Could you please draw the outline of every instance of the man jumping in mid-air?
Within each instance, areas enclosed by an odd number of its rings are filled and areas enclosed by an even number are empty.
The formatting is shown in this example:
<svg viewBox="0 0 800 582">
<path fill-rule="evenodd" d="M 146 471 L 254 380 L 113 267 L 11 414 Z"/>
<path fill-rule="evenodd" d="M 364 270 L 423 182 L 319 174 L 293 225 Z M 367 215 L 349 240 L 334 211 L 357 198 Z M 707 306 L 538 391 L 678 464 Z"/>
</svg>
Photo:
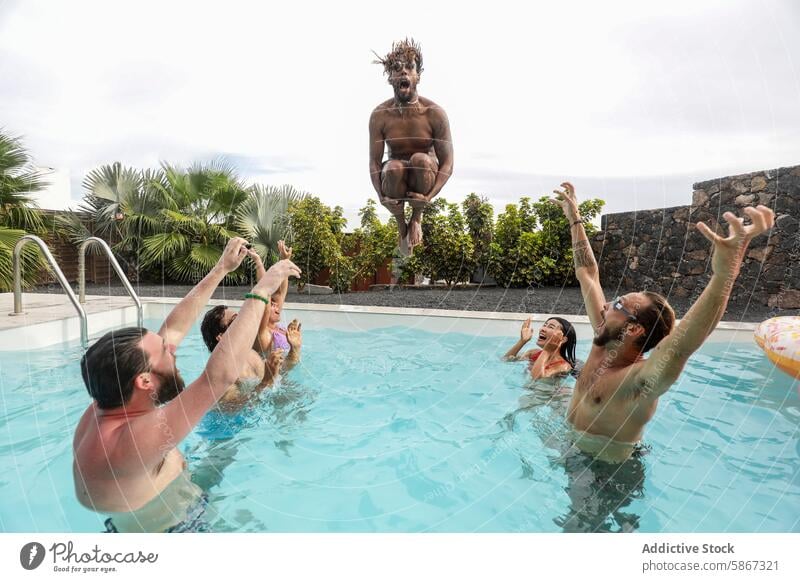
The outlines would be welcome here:
<svg viewBox="0 0 800 582">
<path fill-rule="evenodd" d="M 369 161 L 371 180 L 381 202 L 397 220 L 401 253 L 408 255 L 422 240 L 421 220 L 423 209 L 442 189 L 453 172 L 453 151 L 448 118 L 443 109 L 432 101 L 417 94 L 417 84 L 423 69 L 421 49 L 412 39 L 393 44 L 391 52 L 377 62 L 383 66 L 395 96 L 374 108 L 369 121 Z M 410 220 L 406 224 L 404 204 L 407 200 L 413 209 Z M 383 161 L 385 146 L 388 151 L 388 159 Z"/>
</svg>

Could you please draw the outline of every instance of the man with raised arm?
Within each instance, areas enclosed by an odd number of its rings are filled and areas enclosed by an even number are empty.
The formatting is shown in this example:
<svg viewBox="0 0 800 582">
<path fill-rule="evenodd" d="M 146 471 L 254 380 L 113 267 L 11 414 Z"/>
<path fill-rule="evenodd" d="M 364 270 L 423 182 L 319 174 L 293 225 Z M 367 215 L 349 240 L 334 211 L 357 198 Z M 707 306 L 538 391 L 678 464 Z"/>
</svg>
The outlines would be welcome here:
<svg viewBox="0 0 800 582">
<path fill-rule="evenodd" d="M 423 68 L 421 47 L 412 40 L 407 39 L 393 44 L 391 51 L 375 63 L 382 65 L 394 92 L 393 98 L 383 102 L 374 109 L 369 119 L 369 166 L 372 184 L 381 202 L 397 220 L 400 251 L 407 256 L 422 240 L 422 213 L 425 206 L 441 191 L 453 172 L 453 150 L 449 122 L 444 110 L 431 100 L 418 95 L 417 87 Z M 406 223 L 404 208 L 405 201 L 413 208 L 410 220 Z M 383 161 L 384 149 L 387 150 L 388 159 Z"/>
<path fill-rule="evenodd" d="M 712 277 L 700 296 L 676 327 L 674 311 L 663 296 L 649 291 L 626 294 L 606 303 L 599 279 L 599 271 L 582 223 L 573 186 L 567 182 L 552 201 L 562 208 L 570 224 L 576 273 L 594 333 L 592 349 L 577 381 L 567 416 L 575 431 L 575 444 L 582 450 L 602 460 L 619 463 L 629 457 L 639 444 L 645 424 L 654 416 L 659 399 L 678 378 L 688 359 L 703 343 L 723 316 L 746 249 L 752 239 L 770 229 L 774 222 L 774 212 L 765 206 L 750 207 L 743 209 L 751 224 L 729 212 L 723 215 L 731 230 L 728 237 L 715 234 L 706 224 L 698 223 L 696 228 L 713 244 Z M 647 360 L 642 356 L 652 349 L 653 353 Z"/>
<path fill-rule="evenodd" d="M 213 352 L 203 373 L 184 390 L 184 382 L 176 366 L 176 350 L 224 277 L 238 267 L 247 253 L 245 239 L 235 238 L 230 240 L 216 266 L 170 313 L 157 334 L 142 328 L 132 327 L 108 332 L 88 349 L 81 362 L 81 371 L 88 391 L 94 400 L 78 423 L 73 442 L 74 456 L 73 473 L 77 497 L 84 506 L 113 516 L 105 522 L 108 531 L 180 531 L 192 528 L 203 508 L 200 489 L 190 481 L 184 460 L 177 446 L 240 374 L 243 357 L 251 348 L 270 296 L 288 276 L 300 276 L 300 271 L 290 260 L 281 261 L 272 266 L 249 293 L 238 315 Z"/>
</svg>

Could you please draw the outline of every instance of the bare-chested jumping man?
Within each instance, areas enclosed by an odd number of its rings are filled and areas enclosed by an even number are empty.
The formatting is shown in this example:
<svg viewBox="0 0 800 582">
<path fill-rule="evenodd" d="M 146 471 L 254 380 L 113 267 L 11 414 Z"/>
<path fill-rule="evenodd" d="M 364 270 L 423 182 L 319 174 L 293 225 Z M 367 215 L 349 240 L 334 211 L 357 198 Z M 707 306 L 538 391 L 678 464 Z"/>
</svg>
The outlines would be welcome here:
<svg viewBox="0 0 800 582">
<path fill-rule="evenodd" d="M 417 94 L 417 84 L 423 69 L 421 48 L 411 39 L 393 44 L 391 52 L 376 63 L 382 64 L 394 91 L 394 97 L 378 105 L 371 114 L 369 125 L 370 142 L 369 159 L 371 179 L 380 201 L 397 220 L 401 252 L 408 255 L 422 240 L 421 222 L 423 209 L 442 189 L 453 172 L 453 151 L 449 123 L 444 110 L 432 101 Z M 404 204 L 407 200 L 413 209 L 409 223 L 405 221 Z M 385 145 L 388 152 L 388 160 L 383 161 Z"/>
<path fill-rule="evenodd" d="M 86 507 L 112 515 L 105 525 L 111 531 L 177 531 L 190 528 L 202 509 L 200 489 L 189 479 L 184 459 L 176 447 L 239 376 L 245 356 L 250 351 L 270 297 L 288 276 L 299 276 L 300 270 L 288 259 L 272 266 L 253 288 L 235 319 L 214 350 L 203 373 L 187 389 L 176 366 L 176 349 L 206 305 L 214 290 L 227 274 L 238 268 L 247 253 L 245 239 L 235 238 L 229 242 L 216 266 L 170 313 L 157 334 L 137 326 L 108 332 L 89 348 L 81 362 L 83 379 L 94 401 L 82 416 L 75 431 L 73 472 L 77 498 Z"/>
<path fill-rule="evenodd" d="M 743 210 L 752 223 L 745 225 L 743 220 L 729 211 L 723 215 L 731 230 L 727 238 L 716 234 L 705 224 L 699 222 L 696 227 L 713 245 L 712 276 L 702 293 L 676 327 L 673 309 L 661 295 L 647 291 L 626 294 L 606 303 L 600 283 L 598 268 L 580 217 L 574 187 L 564 182 L 553 201 L 561 206 L 571 226 L 575 267 L 588 315 L 595 334 L 591 351 L 577 381 L 566 416 L 575 430 L 575 444 L 583 451 L 608 462 L 621 462 L 631 455 L 642 437 L 644 426 L 655 414 L 659 398 L 676 382 L 688 359 L 703 343 L 723 316 L 746 249 L 752 239 L 770 229 L 774 222 L 774 212 L 765 206 L 749 207 Z M 654 348 L 652 355 L 645 360 L 643 354 Z"/>
</svg>

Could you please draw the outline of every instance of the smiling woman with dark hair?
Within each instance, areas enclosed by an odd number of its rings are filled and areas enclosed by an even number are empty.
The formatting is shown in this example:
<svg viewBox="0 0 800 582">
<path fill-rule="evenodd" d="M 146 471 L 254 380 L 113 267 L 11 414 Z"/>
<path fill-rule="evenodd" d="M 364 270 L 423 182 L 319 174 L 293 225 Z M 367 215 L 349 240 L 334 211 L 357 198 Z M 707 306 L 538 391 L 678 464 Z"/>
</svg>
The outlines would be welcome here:
<svg viewBox="0 0 800 582">
<path fill-rule="evenodd" d="M 546 320 L 539 333 L 536 343 L 539 349 L 531 349 L 519 355 L 521 348 L 532 339 L 531 318 L 527 319 L 523 324 L 520 333 L 520 339 L 504 356 L 504 360 L 528 360 L 530 364 L 530 374 L 534 380 L 573 373 L 576 363 L 575 356 L 576 334 L 573 326 L 563 318 L 553 317 Z"/>
</svg>

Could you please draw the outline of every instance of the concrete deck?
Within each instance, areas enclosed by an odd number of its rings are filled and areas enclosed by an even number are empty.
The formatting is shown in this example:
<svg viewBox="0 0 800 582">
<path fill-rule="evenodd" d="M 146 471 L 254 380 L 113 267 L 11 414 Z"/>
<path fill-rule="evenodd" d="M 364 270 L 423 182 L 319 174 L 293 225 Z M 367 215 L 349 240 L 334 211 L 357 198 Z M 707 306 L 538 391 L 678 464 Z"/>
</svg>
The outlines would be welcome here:
<svg viewBox="0 0 800 582">
<path fill-rule="evenodd" d="M 22 297 L 23 315 L 13 315 L 13 293 L 1 293 L 0 298 L 0 331 L 21 326 L 31 325 L 70 318 L 77 317 L 77 312 L 66 294 L 45 294 L 23 293 Z M 133 301 L 128 297 L 86 296 L 86 302 L 83 306 L 88 315 L 100 313 L 114 309 L 134 306 Z"/>
</svg>

